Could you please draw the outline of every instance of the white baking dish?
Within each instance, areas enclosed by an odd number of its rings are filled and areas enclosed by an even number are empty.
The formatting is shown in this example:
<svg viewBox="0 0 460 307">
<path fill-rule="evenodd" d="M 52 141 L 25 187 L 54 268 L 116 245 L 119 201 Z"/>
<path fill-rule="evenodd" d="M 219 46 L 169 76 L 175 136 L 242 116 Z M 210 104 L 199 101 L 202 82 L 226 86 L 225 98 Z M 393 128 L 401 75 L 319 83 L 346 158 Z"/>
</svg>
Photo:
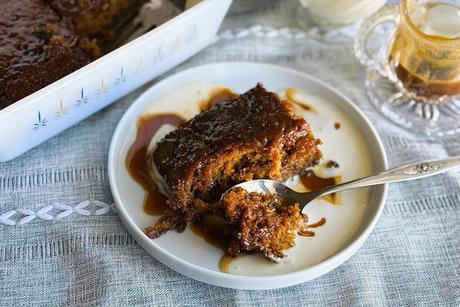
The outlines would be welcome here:
<svg viewBox="0 0 460 307">
<path fill-rule="evenodd" d="M 7 161 L 16 157 L 101 109 L 133 90 L 192 56 L 212 42 L 231 3 L 231 0 L 205 0 L 160 26 L 65 77 L 28 96 L 0 111 L 0 162 Z"/>
</svg>

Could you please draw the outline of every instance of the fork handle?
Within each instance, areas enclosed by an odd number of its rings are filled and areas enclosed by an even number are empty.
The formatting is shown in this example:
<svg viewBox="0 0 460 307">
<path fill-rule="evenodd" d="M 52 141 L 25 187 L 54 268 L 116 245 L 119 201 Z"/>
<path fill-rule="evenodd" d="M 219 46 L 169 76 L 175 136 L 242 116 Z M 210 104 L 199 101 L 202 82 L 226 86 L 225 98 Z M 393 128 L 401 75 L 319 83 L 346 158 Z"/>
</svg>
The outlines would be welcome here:
<svg viewBox="0 0 460 307">
<path fill-rule="evenodd" d="M 456 167 L 460 166 L 460 156 L 458 156 L 440 160 L 426 161 L 422 161 L 401 166 L 384 171 L 378 174 L 347 182 L 317 191 L 319 195 L 323 195 L 346 190 L 351 189 L 376 185 L 387 183 L 404 181 L 422 178 L 445 172 Z"/>
</svg>

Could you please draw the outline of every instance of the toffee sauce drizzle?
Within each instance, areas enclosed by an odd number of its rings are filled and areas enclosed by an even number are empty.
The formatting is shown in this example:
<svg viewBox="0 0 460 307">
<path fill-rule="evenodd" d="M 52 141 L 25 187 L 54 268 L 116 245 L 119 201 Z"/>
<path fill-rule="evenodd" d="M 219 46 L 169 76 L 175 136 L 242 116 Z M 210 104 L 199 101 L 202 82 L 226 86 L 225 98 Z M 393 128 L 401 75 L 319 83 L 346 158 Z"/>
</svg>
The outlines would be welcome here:
<svg viewBox="0 0 460 307">
<path fill-rule="evenodd" d="M 193 233 L 201 237 L 208 243 L 222 250 L 223 254 L 218 263 L 220 271 L 225 273 L 229 273 L 230 266 L 233 261 L 238 258 L 244 257 L 248 253 L 242 253 L 235 257 L 230 256 L 226 252 L 227 248 L 232 240 L 233 240 L 232 231 L 224 222 L 223 220 L 215 216 L 205 216 L 203 219 L 190 225 L 190 227 Z"/>
<path fill-rule="evenodd" d="M 215 216 L 210 215 L 208 216 L 204 216 L 201 220 L 194 223 L 190 225 L 192 232 L 201 237 L 208 243 L 220 249 L 225 252 L 228 246 L 233 239 L 231 229 L 224 223 L 223 219 L 219 218 Z"/>
<path fill-rule="evenodd" d="M 159 129 L 165 124 L 169 124 L 177 126 L 184 122 L 184 119 L 174 114 L 157 114 L 149 116 L 140 117 L 137 123 L 138 132 L 135 141 L 131 146 L 127 154 L 126 163 L 128 170 L 133 179 L 142 186 L 145 192 L 143 207 L 144 208 L 144 212 L 150 215 L 160 215 L 167 209 L 166 196 L 162 194 L 154 181 L 150 176 L 148 171 L 147 156 L 147 148 L 152 138 Z"/>
<path fill-rule="evenodd" d="M 213 106 L 222 102 L 225 100 L 233 98 L 237 96 L 234 92 L 227 88 L 219 88 L 211 93 L 209 98 L 204 100 L 199 103 L 200 109 L 200 111 L 203 111 L 212 107 Z"/>
<path fill-rule="evenodd" d="M 341 177 L 339 176 L 331 178 L 323 178 L 316 176 L 312 170 L 309 170 L 299 177 L 304 187 L 309 191 L 313 191 L 337 184 L 341 182 Z M 338 204 L 339 198 L 336 193 L 332 193 L 321 197 L 321 199 L 325 200 L 333 204 Z"/>
<path fill-rule="evenodd" d="M 317 114 L 318 112 L 314 107 L 302 101 L 299 101 L 294 98 L 295 92 L 296 94 L 296 89 L 294 88 L 289 88 L 285 90 L 286 97 L 288 100 L 302 108 L 303 110 L 311 112 Z"/>
<path fill-rule="evenodd" d="M 315 232 L 307 229 L 313 228 L 317 228 L 323 226 L 325 223 L 326 225 L 326 218 L 322 217 L 320 220 L 312 224 L 306 224 L 308 225 L 304 228 L 298 231 L 298 233 L 300 236 L 309 237 L 313 237 L 315 236 Z"/>
<path fill-rule="evenodd" d="M 323 178 L 316 176 L 312 170 L 309 170 L 299 177 L 302 183 L 307 190 L 312 191 L 324 188 L 333 185 L 340 183 L 341 179 L 341 176 L 330 178 Z M 318 227 L 323 226 L 326 222 L 326 218 L 322 217 L 319 221 L 312 224 L 309 224 L 304 228 L 298 231 L 298 235 L 306 237 L 315 237 L 315 232 L 309 229 Z M 331 193 L 320 198 L 333 204 L 337 204 L 339 200 L 337 193 Z"/>
</svg>

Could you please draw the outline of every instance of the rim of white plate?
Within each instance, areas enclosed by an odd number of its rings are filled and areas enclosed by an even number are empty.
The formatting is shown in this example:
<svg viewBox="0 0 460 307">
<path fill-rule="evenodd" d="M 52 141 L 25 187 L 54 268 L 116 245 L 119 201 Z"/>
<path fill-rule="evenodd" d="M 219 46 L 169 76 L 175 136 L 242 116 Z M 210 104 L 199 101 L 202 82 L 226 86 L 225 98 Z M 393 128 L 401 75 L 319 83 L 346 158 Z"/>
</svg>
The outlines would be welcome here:
<svg viewBox="0 0 460 307">
<path fill-rule="evenodd" d="M 115 170 L 115 160 L 119 152 L 117 150 L 120 146 L 120 140 L 126 126 L 133 123 L 128 121 L 131 114 L 151 96 L 162 88 L 172 83 L 177 83 L 185 75 L 190 74 L 199 76 L 201 71 L 211 70 L 218 71 L 226 71 L 226 66 L 234 67 L 241 66 L 247 71 L 261 68 L 295 75 L 318 85 L 338 96 L 347 103 L 346 107 L 355 112 L 361 120 L 367 131 L 365 136 L 366 142 L 373 141 L 376 145 L 373 149 L 379 156 L 373 158 L 373 164 L 379 164 L 382 169 L 387 169 L 387 160 L 383 144 L 375 129 L 363 112 L 347 97 L 324 82 L 307 74 L 286 67 L 263 63 L 247 62 L 222 62 L 193 67 L 171 75 L 155 84 L 138 97 L 126 111 L 117 126 L 113 135 L 109 151 L 108 162 L 109 181 L 115 204 L 119 212 L 119 216 L 127 229 L 138 243 L 155 258 L 170 268 L 193 279 L 213 285 L 230 288 L 252 290 L 272 289 L 290 286 L 311 280 L 327 273 L 339 266 L 357 252 L 374 228 L 386 203 L 388 184 L 375 188 L 380 190 L 374 196 L 378 201 L 377 209 L 366 226 L 360 228 L 351 240 L 337 252 L 319 263 L 307 268 L 292 272 L 282 274 L 261 276 L 229 274 L 208 269 L 188 262 L 163 249 L 145 235 L 143 231 L 136 225 L 124 208 L 114 176 Z"/>
</svg>

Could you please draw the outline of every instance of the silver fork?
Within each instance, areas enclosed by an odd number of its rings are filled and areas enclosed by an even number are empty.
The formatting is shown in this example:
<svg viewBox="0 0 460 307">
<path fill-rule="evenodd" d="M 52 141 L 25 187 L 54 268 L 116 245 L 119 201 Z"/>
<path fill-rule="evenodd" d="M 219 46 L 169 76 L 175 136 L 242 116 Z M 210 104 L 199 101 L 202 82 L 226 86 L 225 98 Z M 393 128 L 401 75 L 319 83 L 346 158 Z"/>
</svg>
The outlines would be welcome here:
<svg viewBox="0 0 460 307">
<path fill-rule="evenodd" d="M 271 193 L 275 193 L 287 200 L 293 200 L 299 203 L 301 210 L 313 200 L 324 195 L 351 189 L 371 186 L 388 183 L 405 181 L 422 178 L 445 172 L 456 167 L 460 166 L 460 156 L 440 160 L 428 161 L 423 161 L 404 165 L 381 172 L 377 174 L 347 182 L 331 186 L 311 192 L 298 192 L 291 189 L 281 182 L 266 179 L 262 179 L 247 181 L 236 185 L 225 192 L 224 195 L 230 190 L 236 187 L 240 187 L 249 192 Z"/>
</svg>

